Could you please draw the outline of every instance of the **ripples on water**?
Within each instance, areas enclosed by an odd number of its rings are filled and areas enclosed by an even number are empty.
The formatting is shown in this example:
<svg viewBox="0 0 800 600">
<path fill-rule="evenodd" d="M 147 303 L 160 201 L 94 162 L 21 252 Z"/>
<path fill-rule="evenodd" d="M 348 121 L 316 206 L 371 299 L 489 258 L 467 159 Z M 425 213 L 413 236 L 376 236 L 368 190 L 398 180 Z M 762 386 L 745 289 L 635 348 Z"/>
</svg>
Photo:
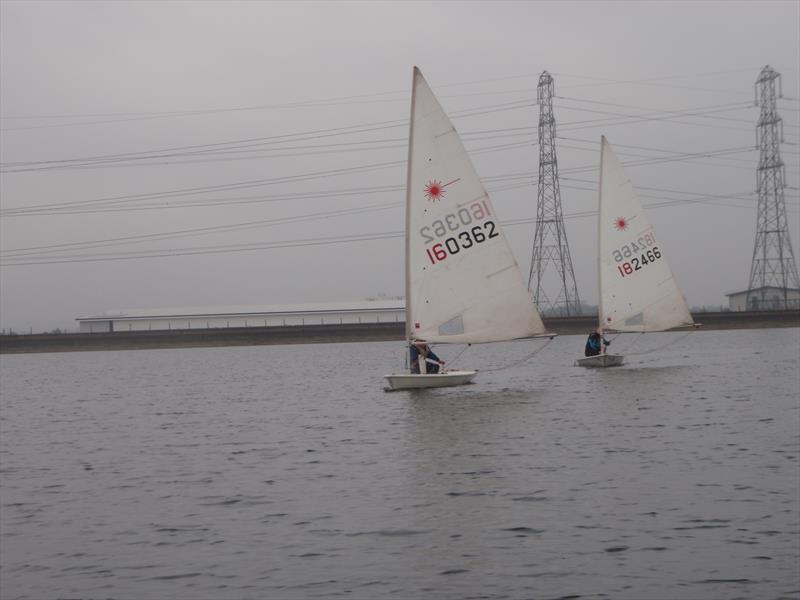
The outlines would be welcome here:
<svg viewBox="0 0 800 600">
<path fill-rule="evenodd" d="M 661 346 L 679 334 L 649 334 L 633 345 L 628 367 L 595 372 L 571 366 L 584 341 L 582 336 L 559 337 L 530 363 L 479 375 L 476 385 L 431 391 L 384 393 L 381 375 L 402 367 L 401 343 L 338 344 L 2 356 L 0 598 L 214 599 L 347 597 L 352 598 L 800 598 L 800 511 L 798 457 L 800 329 L 698 332 L 658 353 L 634 354 Z M 469 348 L 457 365 L 489 369 L 518 360 L 531 350 L 531 341 Z M 620 337 L 614 349 L 623 351 L 632 340 Z M 442 346 L 439 355 L 453 357 L 459 351 Z"/>
</svg>

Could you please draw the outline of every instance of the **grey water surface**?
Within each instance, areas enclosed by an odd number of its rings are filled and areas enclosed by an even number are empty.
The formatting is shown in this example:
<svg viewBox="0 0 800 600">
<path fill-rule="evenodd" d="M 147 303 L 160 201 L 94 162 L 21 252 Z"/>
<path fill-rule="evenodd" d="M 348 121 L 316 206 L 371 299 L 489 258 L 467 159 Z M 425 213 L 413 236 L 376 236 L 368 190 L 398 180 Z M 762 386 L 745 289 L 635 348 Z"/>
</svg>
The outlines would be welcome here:
<svg viewBox="0 0 800 600">
<path fill-rule="evenodd" d="M 335 344 L 19 355 L 1 357 L 0 466 L 0 598 L 178 599 L 323 598 L 559 598 L 668 599 L 800 598 L 800 379 L 800 329 L 767 329 L 621 336 L 611 347 L 629 356 L 625 367 L 595 371 L 572 366 L 583 347 L 583 336 L 558 337 L 527 362 L 499 370 L 522 359 L 544 341 L 525 341 L 468 348 L 454 366 L 483 368 L 474 385 L 427 391 L 385 393 L 381 375 L 403 368 L 402 343 Z M 462 347 L 437 346 L 441 358 L 454 358 Z"/>
</svg>

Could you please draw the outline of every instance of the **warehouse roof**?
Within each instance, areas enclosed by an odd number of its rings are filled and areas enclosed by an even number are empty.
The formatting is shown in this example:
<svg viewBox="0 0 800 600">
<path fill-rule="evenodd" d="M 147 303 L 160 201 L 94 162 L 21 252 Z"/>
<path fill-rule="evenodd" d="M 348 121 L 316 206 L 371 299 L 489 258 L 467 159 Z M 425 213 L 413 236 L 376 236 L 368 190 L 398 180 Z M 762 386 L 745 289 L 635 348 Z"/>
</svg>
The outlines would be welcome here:
<svg viewBox="0 0 800 600">
<path fill-rule="evenodd" d="M 344 302 L 272 305 L 219 306 L 213 307 L 154 308 L 150 309 L 112 309 L 97 315 L 77 317 L 77 321 L 85 321 L 121 319 L 208 317 L 252 315 L 276 315 L 322 313 L 337 313 L 390 310 L 403 310 L 405 305 L 403 299 L 381 299 L 375 300 Z"/>
<path fill-rule="evenodd" d="M 799 292 L 800 289 L 796 288 L 786 288 L 774 286 L 768 286 L 764 287 L 754 288 L 751 290 L 744 290 L 725 294 L 725 296 L 732 296 L 746 293 L 750 292 L 754 292 L 771 290 L 775 290 L 782 291 L 785 289 L 790 292 Z"/>
</svg>

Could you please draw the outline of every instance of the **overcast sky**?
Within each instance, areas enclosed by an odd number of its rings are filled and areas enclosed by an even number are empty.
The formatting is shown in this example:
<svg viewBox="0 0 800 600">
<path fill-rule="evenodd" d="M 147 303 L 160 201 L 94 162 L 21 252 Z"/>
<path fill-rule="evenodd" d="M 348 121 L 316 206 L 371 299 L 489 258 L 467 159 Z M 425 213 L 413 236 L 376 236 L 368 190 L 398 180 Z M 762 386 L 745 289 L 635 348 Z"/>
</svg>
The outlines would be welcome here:
<svg viewBox="0 0 800 600">
<path fill-rule="evenodd" d="M 785 125 L 786 203 L 796 257 L 800 235 L 800 89 L 800 2 L 18 2 L 0 2 L 1 218 L 0 327 L 20 331 L 75 328 L 74 318 L 120 308 L 196 307 L 346 301 L 403 294 L 403 200 L 412 66 L 418 65 L 460 133 L 492 197 L 527 280 L 533 238 L 538 164 L 536 84 L 543 69 L 555 76 L 558 159 L 565 221 L 581 300 L 596 304 L 596 208 L 600 134 L 606 135 L 634 181 L 690 306 L 726 304 L 725 293 L 747 288 L 756 224 L 754 80 L 766 63 L 782 73 L 784 98 L 777 103 Z"/>
</svg>

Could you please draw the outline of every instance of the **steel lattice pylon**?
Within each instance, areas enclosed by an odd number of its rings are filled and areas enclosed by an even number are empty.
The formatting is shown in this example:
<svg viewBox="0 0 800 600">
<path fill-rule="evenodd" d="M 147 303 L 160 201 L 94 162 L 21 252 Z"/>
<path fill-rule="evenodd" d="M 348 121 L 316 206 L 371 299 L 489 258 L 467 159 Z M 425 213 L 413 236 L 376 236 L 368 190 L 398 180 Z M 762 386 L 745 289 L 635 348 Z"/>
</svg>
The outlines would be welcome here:
<svg viewBox="0 0 800 600">
<path fill-rule="evenodd" d="M 537 216 L 530 270 L 528 288 L 533 294 L 534 301 L 541 313 L 570 316 L 581 314 L 581 308 L 563 220 L 555 143 L 556 127 L 552 103 L 554 92 L 554 79 L 545 70 L 540 76 L 537 88 L 537 96 L 539 107 L 539 123 L 538 127 L 539 153 Z M 558 290 L 554 300 L 550 300 L 545 290 L 545 285 L 553 292 L 558 285 Z M 555 272 L 547 273 L 550 265 L 554 266 Z"/>
<path fill-rule="evenodd" d="M 785 167 L 780 155 L 780 144 L 782 140 L 783 124 L 776 107 L 776 82 L 780 87 L 780 74 L 768 66 L 764 66 L 756 82 L 756 101 L 760 106 L 760 115 L 757 127 L 757 143 L 760 153 L 757 174 L 758 205 L 757 228 L 747 295 L 747 308 L 752 310 L 797 308 L 798 301 L 788 298 L 788 290 L 800 288 L 800 283 L 789 235 L 784 198 L 785 176 Z M 767 287 L 782 289 L 782 302 L 766 301 Z M 769 296 L 774 299 L 774 291 Z"/>
</svg>

